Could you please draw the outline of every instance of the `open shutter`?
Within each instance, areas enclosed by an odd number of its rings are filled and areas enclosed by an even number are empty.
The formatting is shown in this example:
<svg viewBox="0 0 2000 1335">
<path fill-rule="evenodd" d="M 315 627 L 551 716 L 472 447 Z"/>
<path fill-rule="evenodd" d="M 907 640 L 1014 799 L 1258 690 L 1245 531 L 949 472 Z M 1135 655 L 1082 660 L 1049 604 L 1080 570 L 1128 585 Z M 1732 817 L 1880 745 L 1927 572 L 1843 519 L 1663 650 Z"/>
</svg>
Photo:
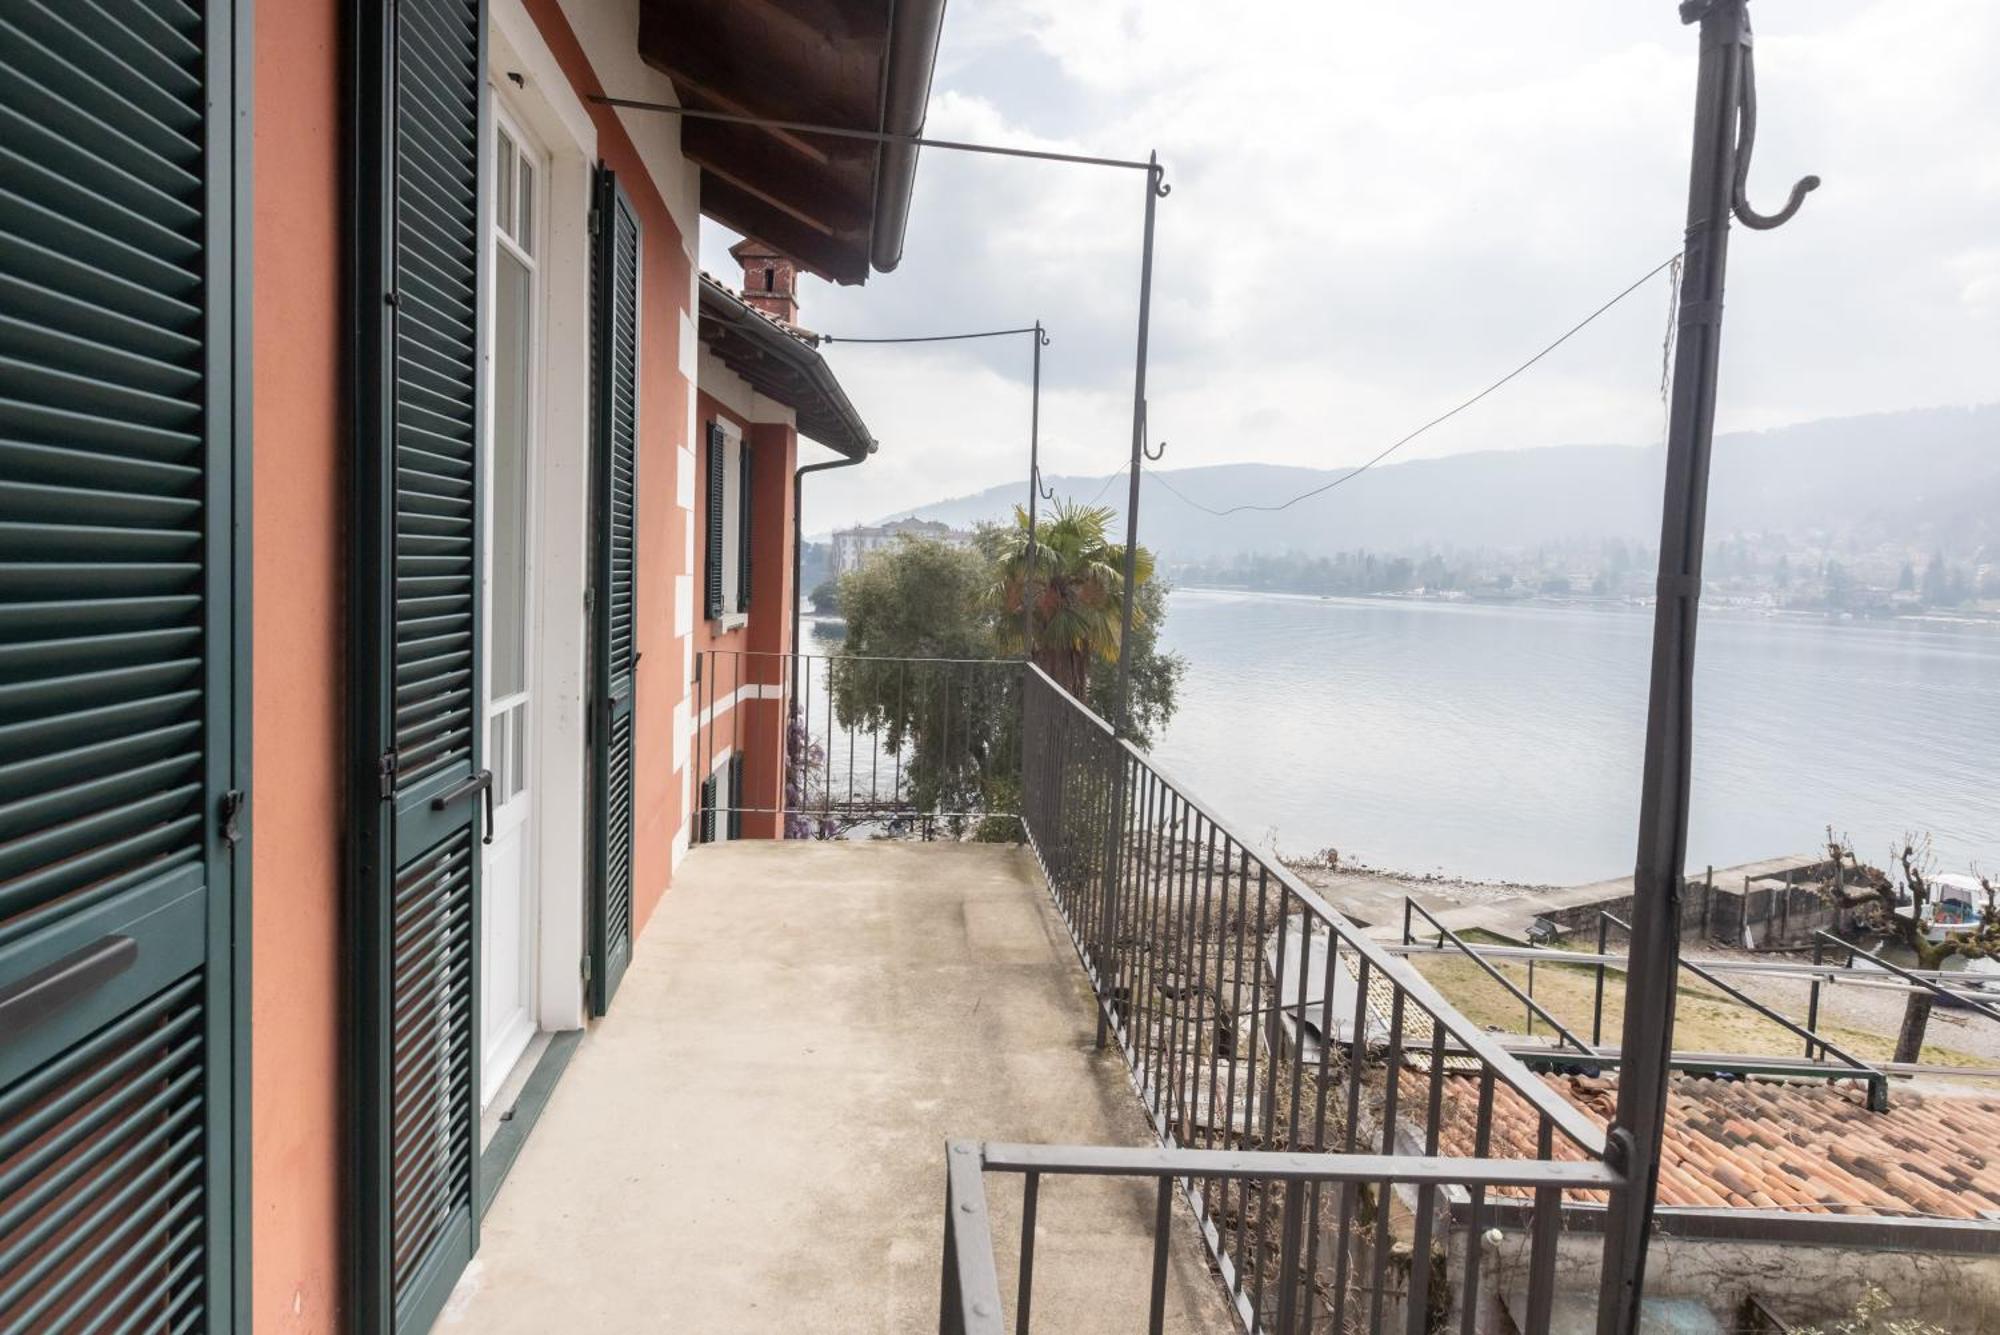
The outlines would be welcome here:
<svg viewBox="0 0 2000 1335">
<path fill-rule="evenodd" d="M 739 612 L 746 612 L 750 609 L 752 584 L 752 449 L 750 441 L 745 437 L 739 448 L 738 523 L 737 535 L 738 553 L 736 608 Z"/>
<path fill-rule="evenodd" d="M 730 840 L 742 838 L 744 777 L 743 756 L 739 754 L 731 757 L 728 768 L 728 800 L 729 808 L 727 828 Z"/>
<path fill-rule="evenodd" d="M 708 426 L 705 470 L 707 489 L 705 513 L 705 616 L 711 620 L 720 619 L 725 612 L 724 560 L 726 436 L 720 424 L 712 421 Z"/>
<path fill-rule="evenodd" d="M 638 306 L 642 237 L 636 213 L 608 170 L 598 171 L 593 296 L 594 489 L 593 618 L 593 696 L 595 715 L 592 725 L 593 871 L 591 906 L 591 1002 L 594 1013 L 604 1014 L 632 955 L 634 711 L 637 646 L 636 583 L 636 450 Z"/>
<path fill-rule="evenodd" d="M 428 1328 L 477 1244 L 479 805 L 491 777 L 481 766 L 483 469 L 479 446 L 486 217 L 482 150 L 491 136 L 485 86 L 485 14 L 482 0 L 366 0 L 356 5 L 355 331 L 354 566 L 350 591 L 355 785 L 348 815 L 354 834 L 352 1056 L 356 1183 L 349 1195 L 356 1290 L 348 1315 L 351 1330 L 418 1331 Z"/>
<path fill-rule="evenodd" d="M 237 1322 L 239 1154 L 236 931 L 238 745 L 235 506 L 246 332 L 234 319 L 238 200 L 232 76 L 237 23 L 230 4 L 127 0 L 115 22 L 60 0 L 12 0 L 0 8 L 0 1054 L 0 1330 L 229 1329 Z"/>
<path fill-rule="evenodd" d="M 698 820 L 696 842 L 706 844 L 716 841 L 717 776 L 712 774 L 701 781 L 698 798 Z"/>
</svg>

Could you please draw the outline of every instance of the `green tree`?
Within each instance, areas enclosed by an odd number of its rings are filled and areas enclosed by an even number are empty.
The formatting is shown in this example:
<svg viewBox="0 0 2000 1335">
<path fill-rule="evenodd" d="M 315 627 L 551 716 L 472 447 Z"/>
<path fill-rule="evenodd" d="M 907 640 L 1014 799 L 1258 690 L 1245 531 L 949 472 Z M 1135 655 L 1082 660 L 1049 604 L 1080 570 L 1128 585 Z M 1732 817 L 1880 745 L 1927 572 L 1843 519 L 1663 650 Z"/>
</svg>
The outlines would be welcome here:
<svg viewBox="0 0 2000 1335">
<path fill-rule="evenodd" d="M 849 630 L 830 666 L 835 711 L 840 725 L 878 734 L 885 749 L 902 757 L 903 799 L 917 811 L 1015 811 L 1019 783 L 1022 579 L 1026 564 L 1025 523 L 985 530 L 971 549 L 907 537 L 840 579 L 839 602 Z M 1038 530 L 1035 598 L 1047 612 L 1037 624 L 1036 660 L 1073 694 L 1107 709 L 1113 699 L 1120 628 L 1123 548 L 1103 541 L 1104 518 L 1073 506 L 1061 506 L 1049 530 Z M 1173 715 L 1186 663 L 1157 645 L 1169 591 L 1142 548 L 1130 651 L 1130 734 L 1144 746 Z M 1043 550 L 1041 539 L 1052 529 L 1057 541 Z M 1066 681 L 1050 665 L 1077 673 Z M 1007 837 L 1017 837 L 1018 826 L 1009 820 Z M 1043 579 L 1056 589 L 1043 599 Z"/>
<path fill-rule="evenodd" d="M 904 757 L 898 773 L 907 785 L 906 799 L 916 811 L 970 810 L 985 802 L 988 780 L 1012 768 L 1007 756 L 1017 756 L 1018 672 L 966 661 L 995 659 L 991 565 L 980 552 L 930 539 L 904 538 L 840 579 L 839 600 L 849 631 L 830 664 L 833 701 L 840 726 L 878 733 L 886 750 Z"/>
<path fill-rule="evenodd" d="M 992 601 L 999 615 L 1000 644 L 1004 653 L 1020 654 L 1023 649 L 1023 604 L 1029 602 L 1033 661 L 1079 700 L 1086 697 L 1092 661 L 1117 661 L 1124 608 L 1124 546 L 1108 539 L 1113 510 L 1061 501 L 1048 521 L 1038 526 L 1031 570 L 1027 514 L 1016 506 L 1013 523 L 983 530 L 980 545 L 995 569 Z M 1135 579 L 1142 588 L 1153 578 L 1154 560 L 1143 546 L 1136 552 Z M 1143 598 L 1132 607 L 1135 631 L 1147 614 Z"/>
<path fill-rule="evenodd" d="M 1135 612 L 1129 674 L 1129 708 L 1126 733 L 1141 748 L 1149 747 L 1177 709 L 1179 688 L 1188 665 L 1179 654 L 1159 651 L 1157 634 L 1164 621 L 1169 587 L 1162 579 L 1152 579 L 1140 585 Z M 1109 660 L 1099 657 L 1091 662 L 1088 683 L 1089 699 L 1105 709 L 1111 708 L 1116 692 L 1116 657 Z"/>
</svg>

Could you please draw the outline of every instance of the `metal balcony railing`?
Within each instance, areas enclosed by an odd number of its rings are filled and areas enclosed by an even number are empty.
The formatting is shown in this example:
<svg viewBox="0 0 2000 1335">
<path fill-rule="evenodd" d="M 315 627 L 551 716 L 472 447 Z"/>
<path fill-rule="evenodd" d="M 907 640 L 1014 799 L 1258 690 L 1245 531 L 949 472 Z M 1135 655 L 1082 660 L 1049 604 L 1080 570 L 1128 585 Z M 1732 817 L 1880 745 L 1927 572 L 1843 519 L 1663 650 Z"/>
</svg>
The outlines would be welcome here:
<svg viewBox="0 0 2000 1335">
<path fill-rule="evenodd" d="M 1488 1191 L 1533 1197 L 1523 1329 L 1546 1329 L 1554 1301 L 1557 1235 L 1564 1192 L 1618 1189 L 1598 1123 L 1555 1093 L 1401 960 L 1394 958 L 1038 669 L 1028 668 L 1022 694 L 1022 821 L 1092 983 L 1101 1039 L 1121 1050 L 1162 1150 L 987 1146 L 976 1155 L 980 1170 L 1021 1174 L 1027 1203 L 1015 1329 L 1029 1328 L 1034 1187 L 1041 1173 L 1118 1173 L 1177 1185 L 1246 1331 L 1485 1329 L 1477 1309 Z M 956 1146 L 949 1157 L 953 1197 L 944 1282 L 946 1331 L 998 1329 L 991 1257 L 979 1262 L 983 1190 L 964 1164 L 975 1152 Z M 1489 1159 L 1496 1093 L 1536 1126 L 1534 1158 Z M 1455 1158 L 1440 1155 L 1448 1124 L 1476 1129 Z M 1164 1205 L 1155 1250 L 1166 1246 Z"/>
<path fill-rule="evenodd" d="M 696 658 L 693 757 L 714 830 L 742 831 L 743 816 L 774 818 L 770 832 L 789 838 L 842 838 L 858 832 L 914 837 L 961 837 L 992 818 L 1011 838 L 1017 831 L 1022 665 L 1018 659 L 907 658 L 705 649 Z M 732 782 L 741 755 L 777 751 L 782 732 L 782 774 Z"/>
<path fill-rule="evenodd" d="M 1155 1203 L 1145 1329 L 1156 1333 L 1165 1330 L 1175 1194 L 1202 1180 L 1236 1180 L 1277 1194 L 1287 1226 L 1278 1242 L 1272 1310 L 1262 1313 L 1237 1284 L 1228 1259 L 1219 1260 L 1239 1321 L 1250 1331 L 1446 1330 L 1487 1331 L 1477 1306 L 1462 1302 L 1458 1321 L 1449 1325 L 1450 1301 L 1430 1288 L 1429 1268 L 1405 1267 L 1407 1277 L 1393 1287 L 1388 1274 L 1393 1246 L 1367 1246 L 1375 1265 L 1364 1304 L 1329 1303 L 1316 1267 L 1310 1203 L 1325 1188 L 1348 1197 L 1374 1188 L 1414 1188 L 1417 1192 L 1510 1190 L 1534 1193 L 1537 1209 L 1533 1257 L 1554 1259 L 1556 1209 L 1548 1206 L 1566 1190 L 1608 1190 L 1619 1182 L 1616 1174 L 1599 1162 L 1452 1158 L 1398 1154 L 1328 1154 L 990 1143 L 949 1141 L 940 1335 L 1026 1335 L 1034 1312 L 1036 1239 L 1043 1179 L 1088 1176 L 1150 1180 Z M 1017 1176 L 1021 1182 L 1020 1230 L 1011 1322 L 999 1269 L 985 1182 L 989 1175 Z M 1553 1268 L 1536 1264 L 1530 1308 L 1540 1312 L 1523 1329 L 1547 1330 Z M 1219 1238 L 1212 1218 L 1200 1227 L 1212 1257 L 1218 1254 Z M 1476 1290 L 1477 1233 L 1466 1255 Z"/>
</svg>

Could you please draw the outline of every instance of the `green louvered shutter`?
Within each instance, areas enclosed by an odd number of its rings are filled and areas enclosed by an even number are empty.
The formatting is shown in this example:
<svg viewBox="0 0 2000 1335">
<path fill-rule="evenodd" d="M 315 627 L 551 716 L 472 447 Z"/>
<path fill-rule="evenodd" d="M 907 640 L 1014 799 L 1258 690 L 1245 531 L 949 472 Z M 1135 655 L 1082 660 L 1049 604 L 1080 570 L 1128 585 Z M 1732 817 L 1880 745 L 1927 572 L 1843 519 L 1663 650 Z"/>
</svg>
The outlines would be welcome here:
<svg viewBox="0 0 2000 1335">
<path fill-rule="evenodd" d="M 591 906 L 591 1000 L 594 1013 L 604 1015 L 632 955 L 634 730 L 635 675 L 638 660 L 636 591 L 637 327 L 642 238 L 637 214 L 609 171 L 600 169 L 596 188 L 593 305 L 594 543 L 592 588 L 594 717 L 592 721 L 593 875 Z"/>
<path fill-rule="evenodd" d="M 0 6 L 0 1331 L 231 1329 L 240 1292 L 234 1204 L 238 1196 L 236 895 L 238 748 L 234 701 L 240 683 L 234 594 L 237 427 L 247 330 L 236 323 L 235 19 L 229 4 L 125 0 L 104 12 L 75 3 L 12 0 Z"/>
<path fill-rule="evenodd" d="M 706 486 L 704 552 L 705 616 L 711 620 L 721 619 L 725 610 L 724 568 L 726 435 L 719 422 L 710 422 L 707 429 L 705 470 Z"/>
<path fill-rule="evenodd" d="M 485 15 L 482 0 L 369 0 L 356 6 L 357 112 L 354 580 L 351 592 L 355 739 L 354 1060 L 353 1329 L 415 1332 L 428 1328 L 477 1245 L 479 889 L 483 770 L 481 590 L 484 480 L 479 448 L 486 218 L 483 165 L 490 128 L 485 85 Z"/>
</svg>

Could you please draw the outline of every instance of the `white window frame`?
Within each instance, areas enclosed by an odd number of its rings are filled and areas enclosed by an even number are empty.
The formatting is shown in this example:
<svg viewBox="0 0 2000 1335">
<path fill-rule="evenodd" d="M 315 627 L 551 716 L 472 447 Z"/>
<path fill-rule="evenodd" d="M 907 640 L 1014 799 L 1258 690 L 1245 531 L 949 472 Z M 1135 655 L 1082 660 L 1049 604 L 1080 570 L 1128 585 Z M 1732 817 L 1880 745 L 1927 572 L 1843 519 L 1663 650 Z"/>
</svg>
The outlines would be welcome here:
<svg viewBox="0 0 2000 1335">
<path fill-rule="evenodd" d="M 540 610 L 541 474 L 546 435 L 544 414 L 547 349 L 545 343 L 547 284 L 541 256 L 547 232 L 550 156 L 502 97 L 494 97 L 492 131 L 485 149 L 489 157 L 497 152 L 497 133 L 505 133 L 519 158 L 528 160 L 535 174 L 532 190 L 529 245 L 524 247 L 494 218 L 489 218 L 487 244 L 508 251 L 530 274 L 528 341 L 531 360 L 524 422 L 528 437 L 521 465 L 525 498 L 522 539 L 525 550 L 522 597 L 522 689 L 503 698 L 493 694 L 493 653 L 484 654 L 483 723 L 490 737 L 492 721 L 523 702 L 530 706 L 519 742 L 521 790 L 530 798 L 527 816 L 531 826 L 540 748 L 536 739 L 537 632 Z M 492 626 L 494 496 L 488 487 L 483 518 L 484 622 Z M 498 336 L 490 321 L 484 336 L 486 378 L 484 448 L 490 466 L 494 426 L 494 395 L 490 392 Z M 497 309 L 494 287 L 499 278 L 496 261 L 487 274 L 489 309 Z M 488 757 L 497 785 L 502 777 L 494 757 Z M 510 797 L 495 791 L 495 805 L 506 805 Z M 531 849 L 535 830 L 529 829 Z M 489 179 L 498 180 L 497 167 Z"/>
<path fill-rule="evenodd" d="M 723 613 L 714 623 L 724 633 L 746 626 L 749 613 L 736 607 L 740 582 L 741 540 L 741 457 L 745 444 L 741 428 L 728 418 L 718 415 L 714 420 L 724 435 L 722 466 L 722 522 L 720 531 Z"/>
</svg>

